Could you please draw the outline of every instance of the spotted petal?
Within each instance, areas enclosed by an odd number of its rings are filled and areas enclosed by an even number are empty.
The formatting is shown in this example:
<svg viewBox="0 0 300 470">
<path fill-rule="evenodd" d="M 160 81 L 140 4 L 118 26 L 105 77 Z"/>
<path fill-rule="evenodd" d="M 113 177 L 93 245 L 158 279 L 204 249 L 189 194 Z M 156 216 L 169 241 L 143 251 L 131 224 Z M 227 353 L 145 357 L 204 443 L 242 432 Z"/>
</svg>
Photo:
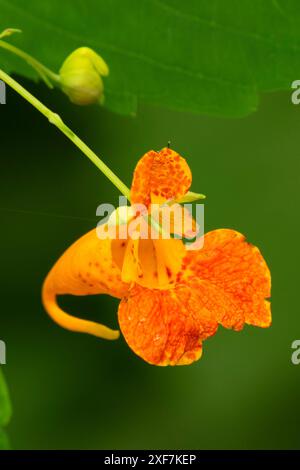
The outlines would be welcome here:
<svg viewBox="0 0 300 470">
<path fill-rule="evenodd" d="M 119 336 L 119 332 L 111 329 L 103 325 L 90 321 L 76 318 L 64 312 L 58 305 L 56 299 L 57 295 L 66 294 L 78 295 L 103 294 L 108 294 L 115 297 L 120 298 L 126 294 L 128 287 L 125 283 L 121 281 L 121 272 L 114 260 L 111 248 L 111 239 L 102 240 L 97 237 L 96 228 L 82 237 L 69 247 L 63 255 L 58 260 L 49 273 L 43 285 L 42 296 L 44 306 L 49 315 L 61 326 L 67 329 L 74 331 L 92 334 L 96 336 L 108 339 L 115 339 Z M 122 241 L 114 246 L 116 258 L 118 256 L 118 252 L 122 251 Z"/>
<path fill-rule="evenodd" d="M 245 323 L 261 327 L 268 327 L 271 323 L 271 315 L 269 298 L 271 289 L 271 279 L 269 270 L 265 261 L 258 248 L 245 241 L 245 237 L 236 231 L 227 229 L 219 229 L 206 234 L 204 238 L 204 247 L 198 251 L 189 251 L 183 261 L 182 270 L 178 277 L 178 281 L 185 282 L 196 289 L 201 296 L 206 296 L 207 302 L 214 311 L 218 322 L 229 328 L 241 329 Z"/>
<path fill-rule="evenodd" d="M 192 178 L 191 172 L 186 160 L 174 151 L 168 148 L 164 148 L 160 152 L 150 151 L 145 154 L 139 161 L 135 169 L 131 190 L 131 202 L 136 203 L 143 204 L 147 206 L 151 203 L 155 203 L 160 204 L 167 200 L 173 199 L 177 199 L 186 194 L 191 184 Z"/>
<path fill-rule="evenodd" d="M 120 304 L 118 315 L 121 330 L 128 344 L 135 353 L 151 364 L 160 365 L 185 365 L 193 362 L 200 358 L 202 353 L 202 341 L 216 332 L 218 325 L 212 314 L 205 306 L 197 292 L 185 285 L 180 285 L 175 288 L 165 290 L 149 289 L 136 285 L 127 294 Z"/>
</svg>

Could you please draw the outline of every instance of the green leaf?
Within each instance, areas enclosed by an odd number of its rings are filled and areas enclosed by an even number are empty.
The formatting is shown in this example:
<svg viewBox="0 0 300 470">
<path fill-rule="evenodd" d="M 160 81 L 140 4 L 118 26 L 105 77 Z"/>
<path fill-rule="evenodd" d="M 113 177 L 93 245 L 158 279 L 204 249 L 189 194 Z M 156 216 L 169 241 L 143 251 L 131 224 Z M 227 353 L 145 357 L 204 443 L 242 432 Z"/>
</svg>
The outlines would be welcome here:
<svg viewBox="0 0 300 470">
<path fill-rule="evenodd" d="M 9 443 L 6 434 L 2 428 L 7 425 L 10 419 L 11 415 L 11 407 L 9 395 L 5 380 L 1 368 L 0 371 L 0 449 L 9 449 Z"/>
<path fill-rule="evenodd" d="M 23 34 L 9 38 L 10 42 L 20 47 L 57 72 L 69 52 L 80 46 L 90 46 L 102 55 L 109 65 L 111 74 L 105 80 L 106 108 L 125 114 L 134 114 L 140 101 L 193 112 L 227 116 L 242 116 L 257 109 L 260 92 L 289 88 L 292 80 L 299 78 L 300 62 L 300 0 L 191 0 L 187 1 L 177 0 L 76 0 L 70 2 L 52 0 L 45 3 L 38 0 L 0 0 L 0 31 L 8 27 L 23 29 Z M 8 72 L 16 72 L 32 78 L 36 75 L 27 65 L 7 51 L 0 50 L 0 64 Z"/>
</svg>

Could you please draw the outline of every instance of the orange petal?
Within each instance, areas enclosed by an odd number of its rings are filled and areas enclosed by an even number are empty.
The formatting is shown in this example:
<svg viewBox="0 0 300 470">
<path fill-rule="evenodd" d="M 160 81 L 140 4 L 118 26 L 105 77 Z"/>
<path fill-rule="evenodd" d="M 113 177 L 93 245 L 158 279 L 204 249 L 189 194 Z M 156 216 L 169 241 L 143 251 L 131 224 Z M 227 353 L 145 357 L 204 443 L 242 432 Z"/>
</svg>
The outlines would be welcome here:
<svg viewBox="0 0 300 470">
<path fill-rule="evenodd" d="M 126 283 L 136 283 L 147 288 L 166 289 L 174 286 L 177 277 L 177 273 L 180 271 L 182 262 L 186 252 L 183 244 L 181 240 L 169 239 L 162 239 L 156 240 L 144 239 L 130 240 L 126 241 L 126 246 L 123 257 L 114 258 L 122 272 L 121 279 Z M 113 247 L 119 242 L 115 240 L 111 243 Z"/>
<path fill-rule="evenodd" d="M 204 246 L 201 250 L 188 252 L 183 262 L 182 272 L 178 276 L 178 281 L 183 281 L 193 285 L 201 295 L 207 295 L 210 299 L 211 304 L 215 303 L 214 311 L 218 320 L 223 326 L 241 329 L 244 323 L 267 328 L 271 323 L 271 314 L 269 301 L 271 286 L 271 279 L 269 270 L 265 261 L 258 248 L 245 241 L 245 236 L 235 231 L 227 229 L 219 229 L 206 234 L 204 240 Z"/>
<path fill-rule="evenodd" d="M 168 148 L 164 148 L 160 152 L 150 151 L 145 154 L 139 161 L 135 169 L 131 190 L 131 202 L 143 204 L 147 206 L 152 202 L 160 204 L 166 200 L 177 199 L 184 195 L 188 190 L 191 184 L 192 178 L 190 169 L 184 158 L 174 151 Z"/>
<path fill-rule="evenodd" d="M 139 238 L 126 240 L 126 248 L 122 253 L 124 254 L 123 259 L 119 257 L 116 261 L 122 272 L 121 279 L 127 283 L 136 283 L 148 288 L 166 289 L 174 286 L 178 273 L 181 269 L 182 261 L 186 253 L 185 247 L 181 239 L 169 238 L 161 238 L 167 236 L 171 237 L 174 232 L 185 235 L 184 227 L 194 225 L 190 223 L 186 224 L 187 220 L 193 222 L 191 215 L 186 209 L 178 204 L 174 204 L 171 206 L 164 206 L 159 211 L 151 212 L 151 219 L 156 224 L 151 226 L 151 222 L 145 222 L 146 226 L 146 230 L 143 228 L 138 234 Z M 161 223 L 162 233 L 159 233 L 157 227 Z M 112 241 L 113 248 L 117 241 Z M 136 218 L 134 222 L 139 221 Z M 143 238 L 144 235 L 149 238 Z"/>
<path fill-rule="evenodd" d="M 121 330 L 130 348 L 139 356 L 149 363 L 162 366 L 169 365 L 183 365 L 192 363 L 201 357 L 202 351 L 202 340 L 214 334 L 217 328 L 217 323 L 211 314 L 205 307 L 200 296 L 192 289 L 184 285 L 178 286 L 173 289 L 163 290 L 149 289 L 136 285 L 128 293 L 120 303 L 118 315 Z"/>
<path fill-rule="evenodd" d="M 115 339 L 119 336 L 119 332 L 97 323 L 76 318 L 62 311 L 56 301 L 56 296 L 62 294 L 82 295 L 97 294 L 108 294 L 120 298 L 127 292 L 128 286 L 121 281 L 120 270 L 112 258 L 111 243 L 109 239 L 101 240 L 97 237 L 96 228 L 82 237 L 69 247 L 52 268 L 47 277 L 43 285 L 42 296 L 44 306 L 49 315 L 61 326 L 67 329 L 74 331 L 88 333 L 108 339 Z M 115 251 L 120 252 L 124 249 L 122 240 L 113 247 Z"/>
</svg>

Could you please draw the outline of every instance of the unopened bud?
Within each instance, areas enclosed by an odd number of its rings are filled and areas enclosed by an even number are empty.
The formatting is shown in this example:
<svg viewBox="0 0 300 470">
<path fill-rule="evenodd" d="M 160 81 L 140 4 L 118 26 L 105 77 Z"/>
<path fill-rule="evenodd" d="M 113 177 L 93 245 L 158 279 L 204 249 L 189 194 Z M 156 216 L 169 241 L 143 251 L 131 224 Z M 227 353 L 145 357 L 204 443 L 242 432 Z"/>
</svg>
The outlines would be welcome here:
<svg viewBox="0 0 300 470">
<path fill-rule="evenodd" d="M 109 75 L 109 68 L 103 59 L 94 51 L 87 47 L 80 47 L 70 54 L 64 62 L 59 72 L 61 85 L 62 89 L 73 103 L 80 105 L 87 105 L 98 102 L 103 103 L 104 97 L 103 89 L 104 90 L 103 82 L 101 77 Z"/>
</svg>

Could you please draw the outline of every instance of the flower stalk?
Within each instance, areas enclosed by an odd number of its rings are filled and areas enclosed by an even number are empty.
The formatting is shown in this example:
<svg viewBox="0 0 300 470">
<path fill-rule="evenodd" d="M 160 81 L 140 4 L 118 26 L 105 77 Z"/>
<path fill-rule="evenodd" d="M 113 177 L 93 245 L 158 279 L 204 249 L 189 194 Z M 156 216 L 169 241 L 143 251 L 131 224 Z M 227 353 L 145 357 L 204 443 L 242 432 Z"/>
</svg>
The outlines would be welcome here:
<svg viewBox="0 0 300 470">
<path fill-rule="evenodd" d="M 56 83 L 60 83 L 60 78 L 59 74 L 54 73 L 54 72 L 37 60 L 29 54 L 20 49 L 2 39 L 15 33 L 20 33 L 21 30 L 10 28 L 5 29 L 0 35 L 0 47 L 11 52 L 21 58 L 31 66 L 38 74 L 46 84 L 49 88 L 53 88 L 52 81 Z"/>
<path fill-rule="evenodd" d="M 54 125 L 73 142 L 74 145 L 78 147 L 101 172 L 110 180 L 119 191 L 130 201 L 130 190 L 119 178 L 87 145 L 66 125 L 58 114 L 52 111 L 41 102 L 16 81 L 2 70 L 0 68 L 0 79 L 13 89 L 48 119 L 50 123 Z"/>
</svg>

